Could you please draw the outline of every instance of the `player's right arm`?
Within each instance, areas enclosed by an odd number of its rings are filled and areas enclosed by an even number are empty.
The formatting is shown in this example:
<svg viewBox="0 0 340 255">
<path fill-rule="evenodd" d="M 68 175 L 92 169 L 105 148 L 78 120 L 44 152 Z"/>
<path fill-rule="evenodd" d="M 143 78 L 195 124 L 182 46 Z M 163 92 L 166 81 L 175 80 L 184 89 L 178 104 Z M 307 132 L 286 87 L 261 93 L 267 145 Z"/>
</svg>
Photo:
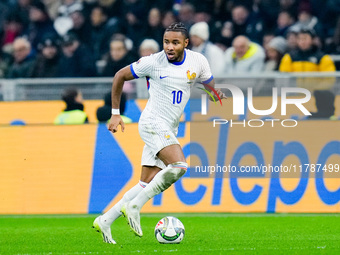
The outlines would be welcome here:
<svg viewBox="0 0 340 255">
<path fill-rule="evenodd" d="M 118 71 L 115 75 L 113 80 L 112 87 L 112 95 L 111 93 L 112 101 L 112 109 L 119 109 L 120 104 L 120 100 L 123 88 L 124 82 L 127 81 L 131 80 L 135 78 L 133 74 L 132 73 L 130 66 L 126 66 Z M 108 127 L 109 130 L 114 133 L 118 131 L 118 126 L 121 125 L 121 131 L 124 132 L 125 126 L 125 125 L 120 115 L 121 114 L 112 114 Z"/>
<path fill-rule="evenodd" d="M 112 109 L 119 109 L 121 96 L 123 87 L 125 81 L 131 80 L 135 78 L 139 78 L 147 76 L 150 76 L 151 70 L 155 64 L 154 59 L 152 55 L 144 57 L 135 62 L 130 65 L 123 68 L 117 72 L 113 80 L 112 89 Z M 124 123 L 119 114 L 115 115 L 112 115 L 110 120 L 108 129 L 113 133 L 117 132 L 119 124 L 120 125 L 123 133 L 124 131 Z"/>
</svg>

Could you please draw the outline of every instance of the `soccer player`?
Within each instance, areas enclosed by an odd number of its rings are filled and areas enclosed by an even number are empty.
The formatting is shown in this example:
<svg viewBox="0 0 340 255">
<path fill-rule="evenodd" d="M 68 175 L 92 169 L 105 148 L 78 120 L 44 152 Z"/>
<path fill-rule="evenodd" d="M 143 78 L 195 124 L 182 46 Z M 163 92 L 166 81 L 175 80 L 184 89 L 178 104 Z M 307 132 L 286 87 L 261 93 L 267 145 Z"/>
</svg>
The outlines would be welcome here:
<svg viewBox="0 0 340 255">
<path fill-rule="evenodd" d="M 214 86 L 214 80 L 207 59 L 201 54 L 185 49 L 189 42 L 187 28 L 181 23 L 172 23 L 165 31 L 163 39 L 163 51 L 142 58 L 117 72 L 113 80 L 112 91 L 112 116 L 109 123 L 108 129 L 114 133 L 118 131 L 118 125 L 122 126 L 120 131 L 124 132 L 124 124 L 119 111 L 120 98 L 124 82 L 136 78 L 146 77 L 149 89 L 150 97 L 139 121 L 139 133 L 145 144 L 142 155 L 142 171 L 139 183 L 126 192 L 121 200 L 107 212 L 95 219 L 93 226 L 98 232 L 102 233 L 103 241 L 116 244 L 111 235 L 111 224 L 119 217 L 124 214 L 131 229 L 139 236 L 143 235 L 140 223 L 140 210 L 147 201 L 168 188 L 181 177 L 185 174 L 188 166 L 181 147 L 176 137 L 180 118 L 182 114 L 190 96 L 190 90 L 196 81 L 203 83 L 210 91 Z M 217 94 L 221 99 L 226 96 L 218 89 Z"/>
</svg>

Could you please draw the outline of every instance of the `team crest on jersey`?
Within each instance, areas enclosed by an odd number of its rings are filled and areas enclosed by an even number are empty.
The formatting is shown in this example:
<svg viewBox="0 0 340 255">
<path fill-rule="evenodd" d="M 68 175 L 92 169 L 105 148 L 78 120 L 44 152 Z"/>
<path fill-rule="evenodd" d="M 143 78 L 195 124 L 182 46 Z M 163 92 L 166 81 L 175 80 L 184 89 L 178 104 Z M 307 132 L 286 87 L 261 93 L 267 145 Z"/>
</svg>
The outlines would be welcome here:
<svg viewBox="0 0 340 255">
<path fill-rule="evenodd" d="M 186 83 L 190 84 L 194 82 L 192 81 L 194 81 L 196 77 L 196 73 L 195 72 L 191 74 L 190 75 L 190 70 L 187 70 L 187 74 L 188 82 Z"/>
</svg>

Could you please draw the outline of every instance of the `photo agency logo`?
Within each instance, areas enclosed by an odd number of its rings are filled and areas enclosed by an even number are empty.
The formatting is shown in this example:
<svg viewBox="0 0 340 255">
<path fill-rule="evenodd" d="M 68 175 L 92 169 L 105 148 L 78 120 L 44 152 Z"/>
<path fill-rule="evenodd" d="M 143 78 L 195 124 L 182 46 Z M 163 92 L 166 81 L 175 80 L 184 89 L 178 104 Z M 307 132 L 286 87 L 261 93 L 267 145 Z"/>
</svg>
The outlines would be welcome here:
<svg viewBox="0 0 340 255">
<path fill-rule="evenodd" d="M 246 97 L 241 89 L 234 85 L 228 84 L 219 84 L 214 87 L 222 90 L 227 89 L 231 92 L 233 100 L 233 107 L 232 111 L 234 116 L 246 115 L 246 110 L 260 117 L 257 119 L 253 119 L 238 121 L 232 119 L 214 118 L 213 121 L 213 127 L 220 125 L 224 125 L 229 123 L 230 127 L 237 125 L 245 127 L 247 126 L 252 127 L 261 127 L 268 123 L 273 127 L 277 124 L 279 124 L 284 127 L 296 127 L 298 124 L 297 120 L 293 119 L 286 119 L 287 111 L 287 105 L 295 105 L 299 111 L 300 111 L 306 116 L 310 116 L 311 114 L 305 107 L 303 104 L 308 102 L 311 98 L 311 94 L 309 90 L 303 88 L 289 87 L 283 87 L 280 91 L 280 102 L 281 110 L 280 115 L 283 117 L 279 119 L 264 117 L 269 116 L 276 111 L 279 103 L 279 94 L 278 88 L 272 88 L 272 104 L 269 109 L 261 110 L 255 108 L 254 103 L 253 88 L 247 88 L 247 93 Z M 207 116 L 207 94 L 211 97 L 216 104 L 216 98 L 218 98 L 222 107 L 222 102 L 215 89 L 208 87 L 215 95 L 215 97 L 205 89 L 199 88 L 207 93 L 202 95 L 201 96 L 201 114 Z M 294 98 L 289 98 L 289 95 L 294 95 Z M 246 105 L 248 109 L 244 109 Z"/>
</svg>

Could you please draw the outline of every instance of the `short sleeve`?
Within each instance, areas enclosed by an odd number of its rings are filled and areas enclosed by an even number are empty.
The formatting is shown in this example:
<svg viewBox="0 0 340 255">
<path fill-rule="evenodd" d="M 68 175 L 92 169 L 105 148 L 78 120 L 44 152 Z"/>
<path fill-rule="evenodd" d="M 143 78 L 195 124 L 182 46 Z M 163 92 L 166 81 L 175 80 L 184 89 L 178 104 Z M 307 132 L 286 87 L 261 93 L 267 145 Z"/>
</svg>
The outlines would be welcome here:
<svg viewBox="0 0 340 255">
<path fill-rule="evenodd" d="M 151 55 L 149 56 L 143 57 L 138 60 L 130 65 L 130 69 L 134 77 L 134 78 L 138 78 L 143 77 L 150 76 L 151 70 L 153 69 L 152 67 L 154 64 L 153 56 Z"/>
<path fill-rule="evenodd" d="M 209 83 L 213 78 L 209 64 L 206 58 L 202 55 L 200 59 L 201 65 L 201 72 L 199 77 L 202 83 Z"/>
</svg>

